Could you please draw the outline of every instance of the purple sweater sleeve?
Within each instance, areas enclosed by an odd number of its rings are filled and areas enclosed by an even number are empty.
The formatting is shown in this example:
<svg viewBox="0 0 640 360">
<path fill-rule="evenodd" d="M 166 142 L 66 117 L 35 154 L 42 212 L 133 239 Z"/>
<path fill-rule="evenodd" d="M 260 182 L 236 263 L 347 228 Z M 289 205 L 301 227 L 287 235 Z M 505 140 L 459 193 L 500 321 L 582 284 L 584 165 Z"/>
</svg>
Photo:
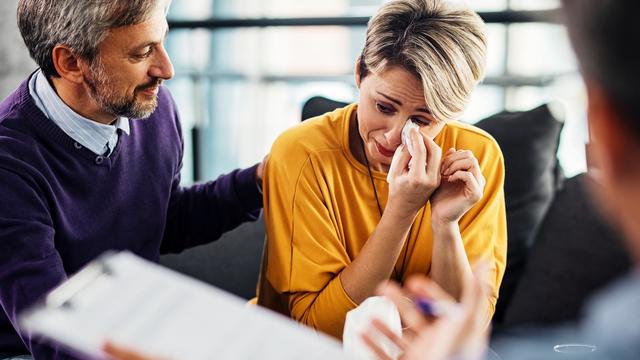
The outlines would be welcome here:
<svg viewBox="0 0 640 360">
<path fill-rule="evenodd" d="M 46 205 L 33 184 L 27 184 L 25 180 L 13 173 L 0 169 L 0 197 L 2 201 L 0 208 L 0 303 L 12 324 L 17 330 L 17 315 L 24 309 L 34 303 L 54 287 L 66 279 L 66 274 L 60 257 L 54 246 L 54 232 Z M 62 354 L 56 349 L 36 341 L 26 334 L 18 334 L 36 359 L 65 359 L 72 358 Z"/>
<path fill-rule="evenodd" d="M 179 252 L 187 248 L 213 241 L 219 238 L 223 233 L 232 229 L 244 222 L 256 220 L 259 216 L 262 205 L 262 197 L 256 183 L 256 165 L 249 168 L 235 170 L 228 174 L 222 175 L 217 180 L 185 188 L 179 186 L 180 178 L 179 172 L 175 177 L 168 211 L 167 222 L 161 252 Z"/>
</svg>

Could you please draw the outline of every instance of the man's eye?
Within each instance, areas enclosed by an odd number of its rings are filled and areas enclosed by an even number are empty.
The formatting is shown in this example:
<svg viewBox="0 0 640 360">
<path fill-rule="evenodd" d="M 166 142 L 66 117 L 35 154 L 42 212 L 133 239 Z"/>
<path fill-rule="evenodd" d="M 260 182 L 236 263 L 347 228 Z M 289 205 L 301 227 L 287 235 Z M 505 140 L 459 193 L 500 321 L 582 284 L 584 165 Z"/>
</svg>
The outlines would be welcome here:
<svg viewBox="0 0 640 360">
<path fill-rule="evenodd" d="M 146 58 L 150 56 L 153 50 L 151 47 L 147 52 L 140 54 L 136 54 L 135 57 L 141 59 L 142 59 Z"/>
</svg>

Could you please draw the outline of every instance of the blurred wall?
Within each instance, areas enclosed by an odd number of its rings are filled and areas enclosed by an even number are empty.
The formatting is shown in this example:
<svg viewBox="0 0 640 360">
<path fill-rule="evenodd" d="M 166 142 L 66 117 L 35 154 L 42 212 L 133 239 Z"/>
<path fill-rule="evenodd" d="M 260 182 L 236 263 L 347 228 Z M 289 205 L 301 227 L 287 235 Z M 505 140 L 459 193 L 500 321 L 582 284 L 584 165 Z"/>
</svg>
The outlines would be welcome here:
<svg viewBox="0 0 640 360">
<path fill-rule="evenodd" d="M 5 98 L 9 94 L 36 68 L 35 64 L 30 58 L 27 50 L 18 31 L 16 20 L 16 11 L 18 0 L 0 0 L 0 41 L 0 100 Z"/>
</svg>

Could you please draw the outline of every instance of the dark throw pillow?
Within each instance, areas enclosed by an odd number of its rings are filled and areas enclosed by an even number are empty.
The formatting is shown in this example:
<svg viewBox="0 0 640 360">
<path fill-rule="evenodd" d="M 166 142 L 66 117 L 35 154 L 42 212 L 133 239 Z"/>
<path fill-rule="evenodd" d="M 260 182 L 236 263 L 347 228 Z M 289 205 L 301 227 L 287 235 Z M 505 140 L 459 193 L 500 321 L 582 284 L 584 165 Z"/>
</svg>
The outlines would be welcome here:
<svg viewBox="0 0 640 360">
<path fill-rule="evenodd" d="M 301 121 L 314 117 L 318 116 L 323 114 L 348 105 L 348 103 L 335 101 L 321 96 L 313 97 L 306 101 L 302 108 Z"/>
<path fill-rule="evenodd" d="M 508 236 L 507 264 L 494 317 L 494 323 L 500 323 L 524 268 L 525 262 L 536 232 L 553 198 L 555 192 L 561 184 L 563 178 L 562 171 L 556 156 L 563 123 L 555 119 L 546 104 L 528 111 L 516 112 L 502 112 L 480 121 L 475 125 L 491 134 L 497 141 L 503 153 L 505 162 L 505 194 Z"/>
<path fill-rule="evenodd" d="M 586 188 L 588 179 L 584 173 L 566 181 L 562 190 L 558 192 L 539 230 L 535 243 L 531 249 L 526 268 L 504 317 L 503 327 L 510 328 L 514 326 L 548 324 L 577 320 L 584 303 L 593 293 L 630 269 L 631 261 L 621 239 L 602 218 L 591 201 Z"/>
</svg>

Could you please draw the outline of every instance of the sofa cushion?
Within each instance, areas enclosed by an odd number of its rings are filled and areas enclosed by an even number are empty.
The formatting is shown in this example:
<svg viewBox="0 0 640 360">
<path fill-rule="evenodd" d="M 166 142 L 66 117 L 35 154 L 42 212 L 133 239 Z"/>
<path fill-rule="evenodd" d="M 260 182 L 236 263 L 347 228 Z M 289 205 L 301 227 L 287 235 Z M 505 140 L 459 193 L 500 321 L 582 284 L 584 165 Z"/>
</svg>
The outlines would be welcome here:
<svg viewBox="0 0 640 360">
<path fill-rule="evenodd" d="M 491 134 L 497 141 L 503 153 L 505 162 L 505 195 L 508 232 L 508 245 L 507 264 L 494 317 L 494 323 L 501 323 L 504 311 L 508 305 L 517 283 L 523 272 L 526 258 L 537 230 L 553 198 L 555 191 L 562 185 L 563 173 L 556 156 L 563 123 L 556 120 L 546 104 L 528 111 L 514 112 L 501 112 L 480 121 L 475 125 Z"/>
<path fill-rule="evenodd" d="M 344 107 L 348 105 L 348 103 L 333 100 L 320 96 L 316 96 L 311 98 L 306 101 L 302 108 L 301 117 L 301 121 L 324 114 L 324 113 L 332 111 L 336 109 Z"/>
<path fill-rule="evenodd" d="M 208 283 L 246 299 L 255 297 L 261 257 L 265 234 L 263 219 L 261 218 L 254 222 L 248 222 L 226 233 L 217 241 L 186 250 L 179 254 L 162 255 L 160 260 L 161 264 L 170 268 Z"/>
<path fill-rule="evenodd" d="M 621 239 L 602 218 L 591 201 L 586 189 L 588 178 L 584 173 L 566 181 L 562 190 L 558 192 L 542 224 L 530 253 L 526 268 L 504 317 L 503 327 L 564 322 L 577 319 L 585 300 L 613 279 L 627 272 L 630 268 L 631 262 Z"/>
</svg>

